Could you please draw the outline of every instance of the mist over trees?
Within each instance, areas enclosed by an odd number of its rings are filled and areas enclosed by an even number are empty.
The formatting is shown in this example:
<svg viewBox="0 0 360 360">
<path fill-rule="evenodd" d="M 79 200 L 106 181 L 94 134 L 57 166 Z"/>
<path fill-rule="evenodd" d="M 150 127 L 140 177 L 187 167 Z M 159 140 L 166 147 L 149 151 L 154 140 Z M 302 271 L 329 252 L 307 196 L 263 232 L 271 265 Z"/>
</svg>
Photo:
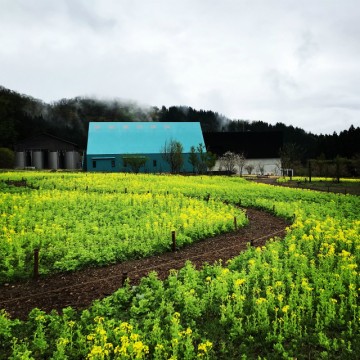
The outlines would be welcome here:
<svg viewBox="0 0 360 360">
<path fill-rule="evenodd" d="M 81 148 L 86 149 L 88 125 L 90 121 L 105 121 L 112 122 L 135 121 L 184 122 L 200 122 L 203 132 L 217 132 L 282 131 L 284 147 L 296 147 L 296 161 L 304 163 L 308 159 L 333 159 L 339 156 L 350 159 L 360 153 L 360 127 L 349 126 L 350 128 L 339 133 L 320 135 L 305 132 L 303 129 L 279 123 L 272 125 L 262 121 L 232 120 L 216 112 L 205 110 L 197 110 L 187 106 L 155 107 L 143 107 L 134 102 L 118 100 L 104 100 L 92 98 L 78 97 L 70 99 L 62 99 L 53 103 L 49 104 L 29 96 L 20 94 L 0 86 L 0 148 L 13 149 L 17 142 L 37 134 L 45 132 L 78 144 Z"/>
</svg>

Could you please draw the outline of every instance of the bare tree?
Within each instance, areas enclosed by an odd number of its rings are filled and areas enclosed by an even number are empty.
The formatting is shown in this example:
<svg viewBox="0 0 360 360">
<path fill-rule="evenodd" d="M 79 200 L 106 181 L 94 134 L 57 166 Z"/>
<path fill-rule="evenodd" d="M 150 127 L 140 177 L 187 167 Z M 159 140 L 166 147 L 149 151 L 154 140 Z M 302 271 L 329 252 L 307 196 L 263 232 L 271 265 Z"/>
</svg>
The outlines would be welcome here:
<svg viewBox="0 0 360 360">
<path fill-rule="evenodd" d="M 206 149 L 204 145 L 200 143 L 197 147 L 193 146 L 190 148 L 189 163 L 192 165 L 194 174 L 195 173 L 205 173 L 207 169 L 205 161 L 206 159 Z"/>
<path fill-rule="evenodd" d="M 264 175 L 265 167 L 263 163 L 261 162 L 259 162 L 257 166 L 257 171 L 258 171 L 260 175 Z"/>
<path fill-rule="evenodd" d="M 210 152 L 206 150 L 205 146 L 201 143 L 195 148 L 194 146 L 191 147 L 188 161 L 193 167 L 193 172 L 196 172 L 202 174 L 206 173 L 208 169 L 214 167 L 216 162 L 216 156 Z"/>
<path fill-rule="evenodd" d="M 209 151 L 207 151 L 206 154 L 206 161 L 207 169 L 211 169 L 215 166 L 217 158 L 215 154 Z"/>
<path fill-rule="evenodd" d="M 220 164 L 221 168 L 223 167 L 227 172 L 231 173 L 235 172 L 236 158 L 236 154 L 229 151 L 226 151 L 220 158 Z"/>
<path fill-rule="evenodd" d="M 165 142 L 164 146 L 161 149 L 162 158 L 170 165 L 170 168 L 172 173 L 179 173 L 183 165 L 183 145 L 179 142 L 175 140 L 170 140 L 169 142 Z"/>
<path fill-rule="evenodd" d="M 198 161 L 199 161 L 195 146 L 191 146 L 188 161 L 192 166 L 193 170 L 193 172 L 194 174 L 197 170 Z"/>
<path fill-rule="evenodd" d="M 236 163 L 239 169 L 239 174 L 241 177 L 243 173 L 243 169 L 246 164 L 246 159 L 243 153 L 239 154 L 236 154 L 235 161 L 236 159 Z"/>
<path fill-rule="evenodd" d="M 274 168 L 274 174 L 276 175 L 281 174 L 281 170 L 282 166 L 281 161 L 277 161 Z"/>
<path fill-rule="evenodd" d="M 245 167 L 245 169 L 248 173 L 248 175 L 252 175 L 251 174 L 254 168 L 254 165 L 252 164 L 247 164 Z"/>
</svg>

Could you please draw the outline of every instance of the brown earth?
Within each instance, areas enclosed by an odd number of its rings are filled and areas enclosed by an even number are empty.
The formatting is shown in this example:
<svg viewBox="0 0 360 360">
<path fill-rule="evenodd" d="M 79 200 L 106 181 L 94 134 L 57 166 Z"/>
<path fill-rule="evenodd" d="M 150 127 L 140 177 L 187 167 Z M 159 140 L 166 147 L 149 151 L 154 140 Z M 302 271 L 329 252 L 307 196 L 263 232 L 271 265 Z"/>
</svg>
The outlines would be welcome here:
<svg viewBox="0 0 360 360">
<path fill-rule="evenodd" d="M 99 268 L 87 268 L 76 272 L 59 274 L 19 283 L 13 283 L 0 285 L 0 309 L 4 309 L 14 318 L 26 319 L 30 310 L 37 307 L 49 313 L 53 309 L 60 311 L 63 307 L 71 306 L 77 309 L 83 309 L 89 307 L 94 300 L 106 297 L 121 287 L 126 277 L 132 284 L 137 284 L 140 278 L 155 270 L 161 279 L 165 279 L 168 275 L 170 269 L 180 269 L 188 259 L 198 268 L 207 263 L 211 264 L 220 260 L 224 263 L 246 249 L 248 242 L 255 246 L 263 246 L 268 239 L 275 237 L 285 237 L 285 228 L 289 225 L 284 219 L 278 218 L 269 213 L 249 208 L 246 212 L 249 219 L 249 225 L 232 232 L 206 239 L 181 249 L 148 258 L 135 260 Z"/>
</svg>

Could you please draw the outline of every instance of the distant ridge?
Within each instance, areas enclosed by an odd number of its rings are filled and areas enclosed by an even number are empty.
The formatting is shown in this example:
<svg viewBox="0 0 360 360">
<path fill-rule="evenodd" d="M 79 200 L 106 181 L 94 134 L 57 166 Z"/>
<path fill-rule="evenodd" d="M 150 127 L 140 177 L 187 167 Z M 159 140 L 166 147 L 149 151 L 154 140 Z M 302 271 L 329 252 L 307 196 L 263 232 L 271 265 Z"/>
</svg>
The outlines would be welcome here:
<svg viewBox="0 0 360 360">
<path fill-rule="evenodd" d="M 283 136 L 283 147 L 287 144 L 294 144 L 298 150 L 299 160 L 303 162 L 307 159 L 321 157 L 332 159 L 338 156 L 350 158 L 360 153 L 360 127 L 355 128 L 352 124 L 347 130 L 329 135 L 316 135 L 306 132 L 302 129 L 281 123 L 273 125 L 261 121 L 239 120 L 231 120 L 225 116 L 209 110 L 197 110 L 187 106 L 155 107 L 144 107 L 133 102 L 118 100 L 101 100 L 92 98 L 78 97 L 70 99 L 62 99 L 56 102 L 49 104 L 27 95 L 21 94 L 0 86 L 0 147 L 13 149 L 16 143 L 38 133 L 45 132 L 77 144 L 82 148 L 86 148 L 88 125 L 90 121 L 107 122 L 148 121 L 159 122 L 200 122 L 204 133 L 219 132 L 281 132 Z"/>
</svg>

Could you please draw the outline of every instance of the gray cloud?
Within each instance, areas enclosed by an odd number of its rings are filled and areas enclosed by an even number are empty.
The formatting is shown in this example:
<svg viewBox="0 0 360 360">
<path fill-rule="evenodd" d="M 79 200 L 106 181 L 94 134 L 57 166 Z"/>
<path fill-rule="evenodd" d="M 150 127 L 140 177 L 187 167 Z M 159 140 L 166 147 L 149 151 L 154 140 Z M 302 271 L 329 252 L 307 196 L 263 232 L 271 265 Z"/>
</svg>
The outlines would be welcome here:
<svg viewBox="0 0 360 360">
<path fill-rule="evenodd" d="M 132 0 L 0 0 L 0 51 L 1 85 L 50 102 L 66 97 L 87 95 L 130 99 L 143 104 L 158 106 L 185 105 L 219 112 L 231 118 L 263 120 L 270 123 L 283 122 L 314 132 L 330 132 L 343 130 L 350 122 L 360 127 L 360 113 L 357 96 L 360 92 L 360 45 L 358 39 L 360 28 L 358 17 L 360 5 L 357 0 L 326 0 L 291 2 L 287 0 L 195 0 L 160 0 L 154 1 Z"/>
<path fill-rule="evenodd" d="M 278 96 L 287 98 L 287 97 L 292 95 L 298 91 L 300 87 L 294 77 L 287 73 L 280 71 L 276 69 L 271 69 L 266 71 L 264 75 L 264 79 L 269 85 L 272 91 Z"/>
<path fill-rule="evenodd" d="M 116 24 L 116 20 L 112 17 L 106 18 L 98 15 L 95 10 L 90 8 L 88 1 L 76 0 L 65 0 L 66 5 L 68 14 L 72 21 L 79 25 L 83 24 L 90 27 L 95 31 L 99 31 L 104 29 L 109 30 L 113 29 Z"/>
<path fill-rule="evenodd" d="M 310 31 L 305 31 L 302 35 L 302 39 L 301 43 L 297 49 L 296 53 L 299 58 L 299 62 L 301 66 L 304 64 L 312 58 L 313 58 L 315 54 L 319 51 L 319 47 L 312 34 Z"/>
</svg>

